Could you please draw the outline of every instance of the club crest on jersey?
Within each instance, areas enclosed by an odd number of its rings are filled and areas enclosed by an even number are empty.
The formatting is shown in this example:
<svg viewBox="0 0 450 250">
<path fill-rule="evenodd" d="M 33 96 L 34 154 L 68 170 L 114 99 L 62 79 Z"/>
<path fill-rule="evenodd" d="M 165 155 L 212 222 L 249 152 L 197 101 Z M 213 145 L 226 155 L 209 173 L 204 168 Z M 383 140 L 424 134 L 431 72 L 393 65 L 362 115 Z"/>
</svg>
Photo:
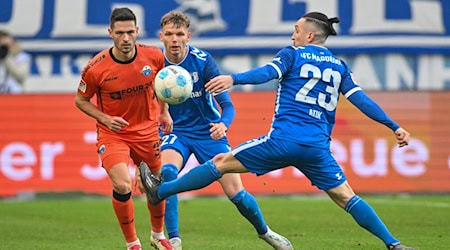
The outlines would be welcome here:
<svg viewBox="0 0 450 250">
<path fill-rule="evenodd" d="M 99 147 L 98 152 L 100 155 L 104 153 L 106 149 L 106 146 L 103 144 Z"/>
<path fill-rule="evenodd" d="M 194 83 L 198 82 L 199 78 L 198 76 L 198 72 L 195 72 L 191 73 L 192 78 Z"/>
<path fill-rule="evenodd" d="M 140 72 L 145 76 L 149 76 L 152 72 L 152 70 L 150 66 L 146 65 L 147 66 L 144 66 L 142 70 Z"/>
</svg>

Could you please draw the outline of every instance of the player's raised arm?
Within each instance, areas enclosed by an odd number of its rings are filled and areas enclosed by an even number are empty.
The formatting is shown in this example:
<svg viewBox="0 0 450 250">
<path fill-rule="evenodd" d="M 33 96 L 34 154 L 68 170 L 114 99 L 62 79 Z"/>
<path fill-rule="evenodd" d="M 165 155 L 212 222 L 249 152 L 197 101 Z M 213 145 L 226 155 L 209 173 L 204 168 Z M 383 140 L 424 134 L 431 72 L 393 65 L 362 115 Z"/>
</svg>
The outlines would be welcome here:
<svg viewBox="0 0 450 250">
<path fill-rule="evenodd" d="M 269 63 L 263 66 L 259 67 L 240 73 L 229 75 L 221 75 L 216 77 L 211 80 L 205 85 L 206 91 L 217 94 L 222 92 L 230 88 L 236 84 L 261 84 L 269 81 L 273 79 L 277 79 L 282 77 L 283 72 L 285 72 L 291 63 L 291 56 L 286 56 L 286 59 L 282 65 L 280 62 L 280 55 L 292 53 L 289 49 L 284 48 L 278 52 L 277 56 Z"/>
<path fill-rule="evenodd" d="M 402 128 L 386 114 L 384 110 L 374 101 L 361 90 L 358 90 L 346 98 L 356 107 L 367 116 L 372 119 L 390 128 L 395 134 L 397 140 L 397 144 L 401 147 L 408 145 L 410 137 L 409 132 Z"/>
<path fill-rule="evenodd" d="M 208 82 L 205 86 L 206 91 L 210 92 L 211 93 L 220 93 L 232 87 L 234 82 L 233 77 L 232 79 L 231 75 L 219 75 Z"/>
<path fill-rule="evenodd" d="M 160 109 L 160 111 L 159 122 L 162 127 L 162 131 L 164 134 L 168 134 L 172 132 L 173 128 L 173 121 L 171 116 L 169 112 L 169 105 L 166 103 L 162 101 L 159 101 Z"/>
</svg>

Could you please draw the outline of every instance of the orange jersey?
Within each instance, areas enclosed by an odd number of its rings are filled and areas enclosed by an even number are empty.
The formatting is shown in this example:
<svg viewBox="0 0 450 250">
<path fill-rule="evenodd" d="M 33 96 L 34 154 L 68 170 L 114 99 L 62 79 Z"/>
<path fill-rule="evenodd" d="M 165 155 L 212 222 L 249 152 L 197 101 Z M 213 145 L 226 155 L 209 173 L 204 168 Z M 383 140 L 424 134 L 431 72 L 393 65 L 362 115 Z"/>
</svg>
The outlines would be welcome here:
<svg viewBox="0 0 450 250">
<path fill-rule="evenodd" d="M 134 58 L 127 62 L 121 62 L 116 60 L 112 55 L 112 49 L 105 49 L 92 58 L 83 69 L 79 86 L 78 93 L 89 99 L 96 95 L 98 108 L 103 112 L 111 116 L 120 116 L 130 124 L 117 133 L 110 130 L 104 125 L 98 122 L 97 125 L 100 134 L 126 136 L 127 140 L 134 141 L 138 141 L 158 138 L 158 119 L 160 112 L 160 108 L 154 90 L 154 80 L 157 72 L 164 67 L 164 56 L 162 52 L 158 47 L 136 44 L 136 53 Z"/>
</svg>

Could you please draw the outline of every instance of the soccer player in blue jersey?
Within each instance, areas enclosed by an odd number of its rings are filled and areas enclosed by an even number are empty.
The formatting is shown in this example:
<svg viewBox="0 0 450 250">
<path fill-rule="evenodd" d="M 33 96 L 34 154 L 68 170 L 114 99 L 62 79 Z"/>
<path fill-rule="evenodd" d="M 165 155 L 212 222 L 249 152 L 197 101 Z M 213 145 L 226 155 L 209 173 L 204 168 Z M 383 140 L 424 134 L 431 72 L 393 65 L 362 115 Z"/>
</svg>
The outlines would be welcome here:
<svg viewBox="0 0 450 250">
<path fill-rule="evenodd" d="M 239 173 L 250 172 L 259 175 L 288 166 L 295 166 L 318 188 L 325 191 L 334 202 L 350 214 L 358 224 L 380 239 L 388 249 L 403 250 L 412 250 L 414 249 L 403 245 L 390 232 L 371 206 L 354 192 L 347 181 L 344 173 L 332 155 L 330 149 L 331 134 L 335 121 L 336 109 L 340 93 L 367 116 L 391 129 L 400 147 L 407 146 L 411 135 L 395 122 L 371 99 L 363 91 L 353 79 L 351 71 L 345 62 L 335 56 L 324 46 L 328 36 L 337 34 L 332 23 L 339 23 L 339 18 L 329 18 L 320 12 L 312 12 L 305 15 L 297 21 L 292 37 L 293 45 L 281 49 L 269 64 L 242 73 L 216 77 L 206 84 L 206 90 L 212 93 L 219 93 L 237 84 L 258 84 L 273 79 L 280 79 L 273 120 L 269 133 L 259 138 L 245 142 L 228 153 L 217 155 L 211 160 L 195 168 L 182 177 L 174 181 L 160 183 L 156 177 L 147 173 L 144 183 L 150 201 L 156 203 L 173 194 L 204 187 L 228 173 Z"/>
<path fill-rule="evenodd" d="M 230 147 L 225 133 L 234 119 L 235 111 L 232 101 L 227 91 L 214 95 L 205 90 L 205 84 L 212 79 L 220 74 L 216 63 L 208 52 L 188 45 L 190 37 L 189 27 L 191 22 L 186 15 L 177 11 L 172 11 L 162 16 L 160 38 L 164 45 L 165 65 L 178 65 L 188 70 L 193 78 L 193 91 L 191 97 L 182 104 L 174 105 L 169 105 L 169 112 L 173 120 L 173 131 L 162 138 L 161 151 L 162 162 L 161 177 L 163 182 L 175 180 L 192 153 L 199 162 L 203 163 L 213 158 L 217 154 L 229 152 Z M 282 236 L 270 230 L 266 223 L 254 197 L 244 189 L 239 173 L 225 175 L 218 180 L 224 192 L 239 211 L 255 228 L 259 236 L 272 246 L 276 246 L 280 249 L 290 249 L 291 243 Z M 178 226 L 178 202 L 176 194 L 166 197 L 165 227 L 174 250 L 181 250 L 181 239 Z"/>
</svg>

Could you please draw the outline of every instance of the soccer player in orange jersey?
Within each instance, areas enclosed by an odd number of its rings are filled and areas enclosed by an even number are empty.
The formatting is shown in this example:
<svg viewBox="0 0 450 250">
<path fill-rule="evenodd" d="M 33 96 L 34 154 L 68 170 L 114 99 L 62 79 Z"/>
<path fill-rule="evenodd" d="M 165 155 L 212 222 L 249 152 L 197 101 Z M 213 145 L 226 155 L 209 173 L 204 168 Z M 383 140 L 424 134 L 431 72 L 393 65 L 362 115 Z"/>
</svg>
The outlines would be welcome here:
<svg viewBox="0 0 450 250">
<path fill-rule="evenodd" d="M 87 115 L 96 119 L 98 135 L 97 148 L 102 161 L 102 166 L 107 172 L 113 186 L 112 199 L 113 208 L 126 241 L 127 249 L 132 250 L 138 250 L 142 247 L 135 230 L 134 207 L 131 197 L 132 191 L 132 180 L 128 167 L 130 157 L 136 165 L 142 161 L 147 163 L 152 173 L 159 173 L 161 169 L 159 124 L 165 134 L 172 131 L 172 120 L 168 111 L 168 105 L 157 101 L 153 88 L 153 84 L 156 73 L 164 66 L 164 56 L 159 48 L 136 43 L 139 29 L 136 25 L 136 16 L 129 8 L 115 8 L 111 15 L 109 33 L 114 42 L 113 47 L 103 50 L 91 59 L 83 69 L 75 101 L 76 106 Z M 165 203 L 154 205 L 146 203 L 150 213 L 151 231 L 150 237 L 152 246 L 159 250 L 172 249 L 164 235 L 164 219 Z M 96 94 L 97 106 L 89 101 Z"/>
</svg>

